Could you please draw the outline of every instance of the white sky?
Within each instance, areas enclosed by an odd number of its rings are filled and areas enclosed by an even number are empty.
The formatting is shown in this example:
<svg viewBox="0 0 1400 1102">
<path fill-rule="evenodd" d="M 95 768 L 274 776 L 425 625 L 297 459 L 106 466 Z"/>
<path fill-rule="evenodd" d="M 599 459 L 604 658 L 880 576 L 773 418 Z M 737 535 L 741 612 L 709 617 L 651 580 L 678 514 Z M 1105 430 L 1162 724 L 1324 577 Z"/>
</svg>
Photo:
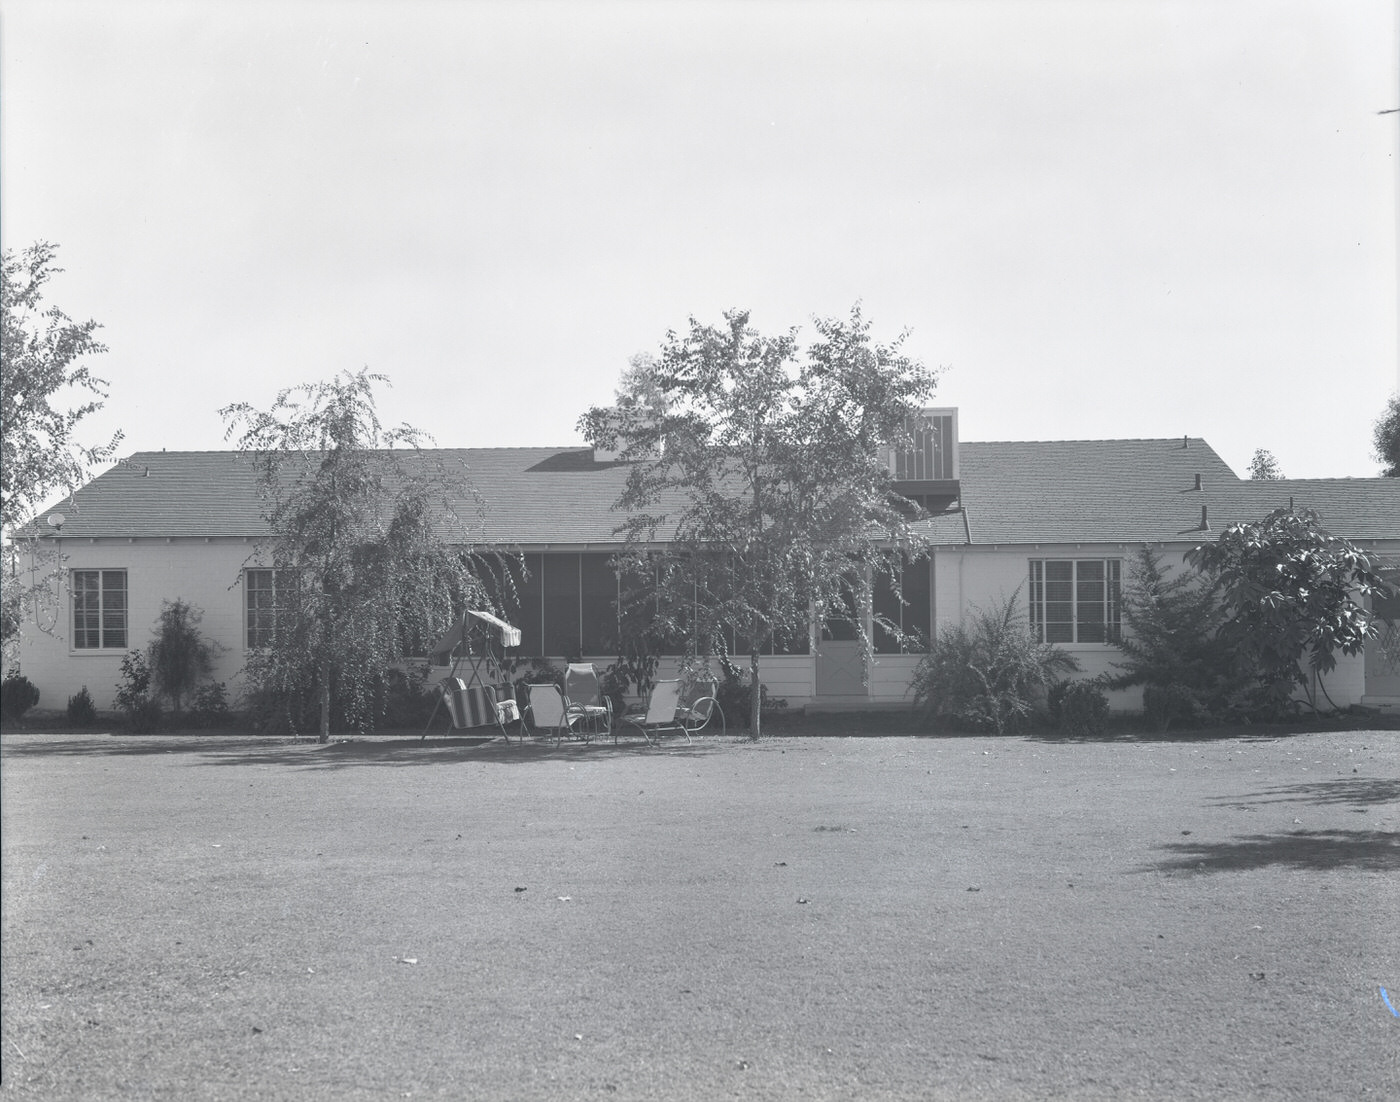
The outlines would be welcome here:
<svg viewBox="0 0 1400 1102">
<path fill-rule="evenodd" d="M 103 2 L 0 0 L 0 236 L 8 249 L 53 240 L 64 269 L 49 297 L 76 319 L 97 318 L 111 352 L 92 361 L 112 395 L 85 437 L 125 429 L 123 451 L 225 447 L 217 407 L 240 399 L 266 406 L 279 388 L 367 365 L 394 380 L 380 412 L 431 432 L 442 446 L 578 444 L 577 415 L 606 400 L 631 354 L 657 348 L 667 331 L 741 305 L 772 332 L 862 304 L 881 337 L 911 329 L 909 351 L 945 371 L 935 402 L 960 407 L 964 440 L 1203 436 L 1242 474 L 1255 447 L 1269 447 L 1291 477 L 1375 475 L 1370 428 L 1397 384 L 1397 190 L 1400 105 L 1398 5 L 1378 0 L 1131 0 L 832 3 Z"/>
</svg>

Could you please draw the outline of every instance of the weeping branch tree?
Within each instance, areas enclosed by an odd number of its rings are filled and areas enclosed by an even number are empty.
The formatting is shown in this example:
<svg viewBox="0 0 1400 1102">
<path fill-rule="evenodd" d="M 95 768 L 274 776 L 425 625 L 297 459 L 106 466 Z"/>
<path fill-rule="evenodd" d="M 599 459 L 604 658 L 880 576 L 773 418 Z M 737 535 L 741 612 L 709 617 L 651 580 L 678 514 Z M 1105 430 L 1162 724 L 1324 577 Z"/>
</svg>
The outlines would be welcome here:
<svg viewBox="0 0 1400 1102">
<path fill-rule="evenodd" d="M 83 358 L 107 351 L 95 336 L 99 325 L 96 321 L 73 322 L 59 307 L 44 304 L 45 284 L 62 269 L 55 266 L 56 246 L 42 241 L 17 253 L 5 249 L 0 271 L 0 528 L 10 540 L 53 493 L 75 490 L 86 478 L 88 466 L 109 460 L 122 436 L 117 432 L 106 445 L 87 447 L 76 440 L 79 423 L 104 405 L 106 382 L 91 374 Z M 30 540 L 29 551 L 37 565 L 28 582 L 18 574 L 14 544 L 7 546 L 3 598 L 3 640 L 8 647 L 17 632 L 35 591 L 45 586 L 59 568 L 56 556 L 46 556 L 38 540 Z M 71 397 L 80 398 L 75 404 L 64 404 Z"/>
<path fill-rule="evenodd" d="M 591 409 L 579 422 L 588 442 L 631 463 L 626 488 L 618 502 L 629 547 L 625 569 L 645 582 L 631 591 L 632 612 L 643 611 L 657 636 L 684 639 L 691 654 L 702 656 L 747 650 L 750 656 L 752 733 L 760 734 L 760 659 L 765 650 L 807 637 L 814 618 L 852 615 L 869 654 L 870 644 L 858 611 L 867 605 L 872 577 L 884 575 L 894 594 L 900 594 L 899 558 L 889 551 L 917 552 L 924 544 L 916 528 L 919 508 L 893 492 L 886 449 L 908 439 L 908 424 L 932 393 L 936 373 L 901 352 L 903 336 L 891 344 L 875 343 L 857 306 L 848 319 L 815 320 L 816 339 L 803 351 L 796 330 L 768 337 L 751 328 L 747 311 L 730 311 L 723 326 L 706 326 L 692 318 L 686 333 L 669 333 L 658 358 L 634 358 L 615 407 Z M 898 639 L 899 626 L 881 622 Z"/>
<path fill-rule="evenodd" d="M 288 705 L 287 716 L 295 729 L 294 705 L 311 698 L 318 703 L 320 741 L 329 739 L 332 692 L 348 724 L 362 731 L 373 726 L 385 676 L 405 655 L 420 654 L 469 604 L 481 608 L 484 557 L 471 546 L 461 506 L 480 507 L 464 466 L 420 450 L 427 437 L 408 426 L 385 429 L 377 414 L 373 388 L 387 379 L 363 370 L 282 391 L 270 409 L 260 411 L 243 402 L 221 409 L 227 434 L 253 462 L 270 533 L 257 559 L 273 573 L 266 645 L 251 656 L 246 670 L 253 687 Z"/>
</svg>

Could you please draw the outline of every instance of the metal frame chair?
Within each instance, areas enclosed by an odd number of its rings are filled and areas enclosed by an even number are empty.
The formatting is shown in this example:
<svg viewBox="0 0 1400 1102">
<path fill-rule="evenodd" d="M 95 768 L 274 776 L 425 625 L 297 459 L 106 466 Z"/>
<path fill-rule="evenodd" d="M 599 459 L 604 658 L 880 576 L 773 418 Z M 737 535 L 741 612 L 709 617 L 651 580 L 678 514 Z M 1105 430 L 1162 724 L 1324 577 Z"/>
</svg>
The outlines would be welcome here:
<svg viewBox="0 0 1400 1102">
<path fill-rule="evenodd" d="M 659 735 L 668 732 L 684 734 L 688 743 L 717 717 L 722 733 L 728 732 L 725 718 L 716 696 L 715 682 L 697 682 L 688 687 L 680 680 L 660 680 L 653 685 L 645 713 L 624 717 L 624 722 L 638 730 L 650 745 L 659 745 Z"/>
<path fill-rule="evenodd" d="M 589 725 L 590 733 L 611 733 L 616 744 L 617 734 L 613 722 L 612 700 L 603 695 L 597 673 L 592 663 L 571 663 L 566 666 L 563 690 L 566 713 L 570 718 L 570 726 L 575 722 Z"/>
</svg>

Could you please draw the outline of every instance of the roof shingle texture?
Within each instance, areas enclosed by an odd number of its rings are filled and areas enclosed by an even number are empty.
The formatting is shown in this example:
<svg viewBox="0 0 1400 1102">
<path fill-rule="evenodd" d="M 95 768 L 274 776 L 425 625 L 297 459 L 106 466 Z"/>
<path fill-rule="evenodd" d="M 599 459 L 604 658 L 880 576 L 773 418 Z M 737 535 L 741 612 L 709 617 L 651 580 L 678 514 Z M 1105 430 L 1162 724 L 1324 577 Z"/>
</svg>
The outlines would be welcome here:
<svg viewBox="0 0 1400 1102">
<path fill-rule="evenodd" d="M 1328 529 L 1352 539 L 1400 539 L 1400 479 L 1346 479 L 1241 481 L 1202 439 L 1175 439 L 961 443 L 959 456 L 963 512 L 948 512 L 927 522 L 930 536 L 939 544 L 1003 544 L 1198 542 L 1232 522 L 1258 519 L 1280 504 L 1316 509 Z M 627 478 L 624 464 L 595 462 L 588 448 L 432 449 L 421 457 L 453 468 L 463 465 L 482 502 L 462 501 L 459 506 L 479 542 L 518 546 L 616 544 L 623 515 L 613 509 Z M 139 452 L 93 480 L 53 511 L 65 514 L 64 537 L 258 537 L 266 532 L 251 461 L 235 452 Z M 1211 530 L 1200 528 L 1203 505 Z"/>
</svg>

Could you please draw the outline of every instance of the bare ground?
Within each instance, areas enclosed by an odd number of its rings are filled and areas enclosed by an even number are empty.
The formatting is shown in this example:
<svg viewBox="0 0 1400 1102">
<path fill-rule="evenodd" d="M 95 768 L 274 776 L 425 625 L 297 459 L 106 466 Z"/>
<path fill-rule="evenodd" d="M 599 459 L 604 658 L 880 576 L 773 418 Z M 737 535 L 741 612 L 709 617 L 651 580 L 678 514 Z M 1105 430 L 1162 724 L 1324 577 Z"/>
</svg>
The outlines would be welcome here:
<svg viewBox="0 0 1400 1102">
<path fill-rule="evenodd" d="M 1400 1095 L 1400 956 L 1400 750 L 1395 732 L 1338 731 L 1177 741 L 1061 743 L 995 738 L 712 738 L 693 747 L 473 745 L 460 740 L 369 740 L 320 746 L 220 737 L 6 734 L 0 744 L 3 791 L 3 1092 L 38 1099 L 545 1099 L 562 1098 L 1303 1099 Z"/>
</svg>

